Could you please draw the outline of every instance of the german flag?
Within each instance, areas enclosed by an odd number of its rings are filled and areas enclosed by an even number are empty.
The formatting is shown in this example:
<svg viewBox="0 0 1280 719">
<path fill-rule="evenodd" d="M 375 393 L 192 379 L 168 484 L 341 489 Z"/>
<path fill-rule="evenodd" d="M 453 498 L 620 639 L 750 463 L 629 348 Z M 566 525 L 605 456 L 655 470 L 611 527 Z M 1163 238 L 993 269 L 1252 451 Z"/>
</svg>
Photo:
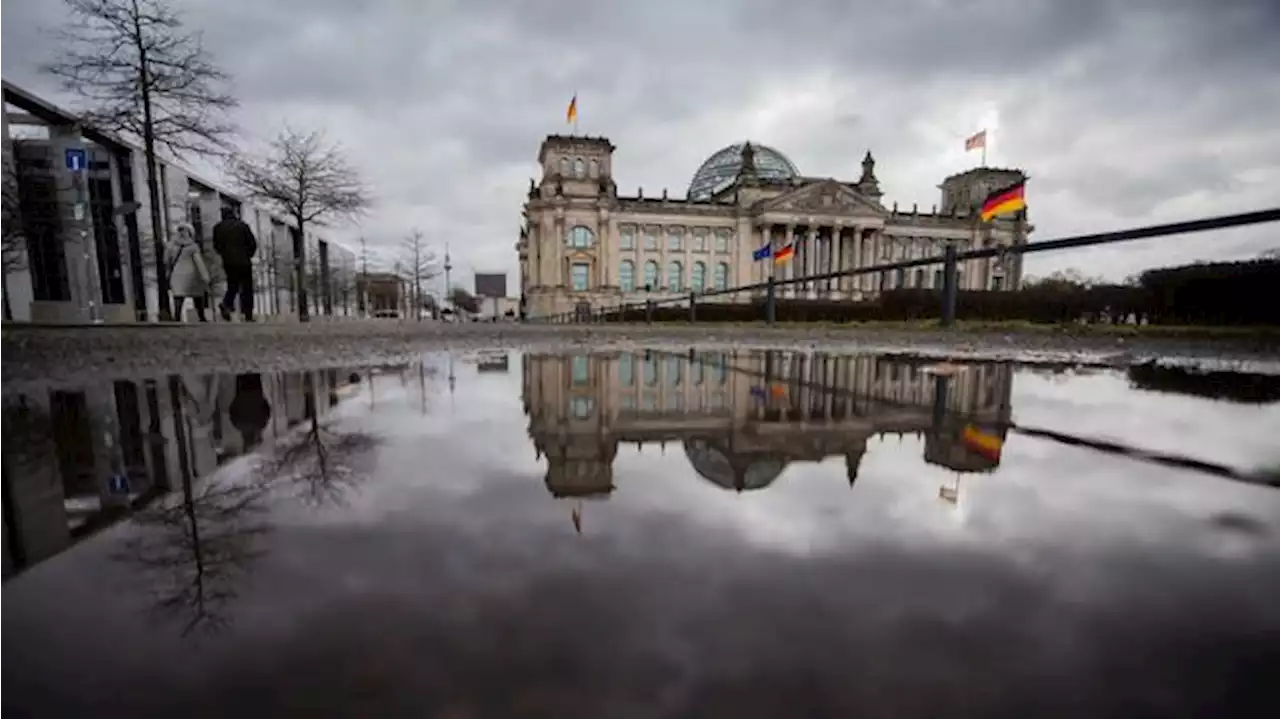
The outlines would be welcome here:
<svg viewBox="0 0 1280 719">
<path fill-rule="evenodd" d="M 774 260 L 775 264 L 781 264 L 789 260 L 793 257 L 795 248 L 793 244 L 788 245 L 779 249 L 774 252 Z"/>
<path fill-rule="evenodd" d="M 982 220 L 987 221 L 999 216 L 1022 210 L 1026 207 L 1025 196 L 1025 181 L 1021 181 L 1016 184 L 989 194 L 982 204 L 980 214 Z"/>
<path fill-rule="evenodd" d="M 1003 441 L 998 436 L 984 431 L 972 425 L 968 425 L 963 429 L 961 438 L 963 445 L 970 450 L 992 461 L 999 461 L 1001 457 Z"/>
</svg>

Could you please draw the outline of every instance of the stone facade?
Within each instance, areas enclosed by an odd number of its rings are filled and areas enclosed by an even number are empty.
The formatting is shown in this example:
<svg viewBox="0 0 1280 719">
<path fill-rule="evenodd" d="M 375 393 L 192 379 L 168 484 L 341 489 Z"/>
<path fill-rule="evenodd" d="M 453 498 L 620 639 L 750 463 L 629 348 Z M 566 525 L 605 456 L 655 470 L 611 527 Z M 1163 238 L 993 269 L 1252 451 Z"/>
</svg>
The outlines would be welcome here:
<svg viewBox="0 0 1280 719">
<path fill-rule="evenodd" d="M 1023 243 L 1031 230 L 1023 214 L 987 223 L 978 223 L 975 209 L 988 192 L 1023 178 L 1022 171 L 979 168 L 944 179 L 941 208 L 926 212 L 885 207 L 870 151 L 863 157 L 861 177 L 853 182 L 815 177 L 766 175 L 757 171 L 756 152 L 767 151 L 773 159 L 781 153 L 749 143 L 742 144 L 736 179 L 704 199 L 657 197 L 619 195 L 613 179 L 613 145 L 607 138 L 552 135 L 543 142 L 538 156 L 543 179 L 531 182 L 518 243 L 522 295 L 528 317 L 536 317 L 590 307 L 596 309 L 766 281 L 770 274 L 785 279 L 941 254 L 947 242 L 964 249 Z M 941 287 L 941 266 L 854 277 L 835 278 L 781 287 L 782 298 L 871 299 L 882 289 L 901 287 Z M 960 288 L 969 290 L 1017 288 L 1021 267 L 1011 256 L 1002 260 L 976 260 L 961 264 Z M 768 245 L 776 249 L 791 243 L 797 248 L 793 260 L 781 264 L 753 259 L 753 251 Z M 740 302 L 758 289 L 707 298 L 711 301 Z M 773 168 L 792 165 L 787 161 L 771 163 Z"/>
</svg>

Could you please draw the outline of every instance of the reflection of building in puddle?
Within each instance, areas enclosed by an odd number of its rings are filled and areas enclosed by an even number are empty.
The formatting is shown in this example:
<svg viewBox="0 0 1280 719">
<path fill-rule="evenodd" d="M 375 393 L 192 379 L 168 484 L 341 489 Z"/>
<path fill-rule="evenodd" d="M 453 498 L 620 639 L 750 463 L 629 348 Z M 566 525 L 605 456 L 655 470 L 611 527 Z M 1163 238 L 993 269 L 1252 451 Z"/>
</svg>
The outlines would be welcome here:
<svg viewBox="0 0 1280 719">
<path fill-rule="evenodd" d="M 105 381 L 76 388 L 6 394 L 4 398 L 4 474 L 5 574 L 48 557 L 70 546 L 73 542 L 125 514 L 134 504 L 146 501 L 165 488 L 178 467 L 165 450 L 174 432 L 171 396 L 163 381 Z"/>
<path fill-rule="evenodd" d="M 287 431 L 315 411 L 330 406 L 348 374 L 335 369 L 318 372 L 277 375 L 174 375 L 158 379 L 103 381 L 69 389 L 29 390 L 4 394 L 4 575 L 46 559 L 179 486 L 181 477 L 202 477 L 214 471 L 219 464 Z"/>
<path fill-rule="evenodd" d="M 612 465 L 619 443 L 681 443 L 693 471 L 721 488 L 739 492 L 768 488 L 790 464 L 844 457 L 849 484 L 854 484 L 868 438 L 877 434 L 912 434 L 925 436 L 925 461 L 962 472 L 991 470 L 999 460 L 975 455 L 960 439 L 965 422 L 998 428 L 1008 420 L 1012 370 L 1009 364 L 968 364 L 944 376 L 925 373 L 923 363 L 906 359 L 777 351 L 751 354 L 701 353 L 693 356 L 658 353 L 526 357 L 523 366 L 524 403 L 537 453 L 547 458 L 546 489 L 557 498 L 607 497 L 614 489 Z"/>
</svg>

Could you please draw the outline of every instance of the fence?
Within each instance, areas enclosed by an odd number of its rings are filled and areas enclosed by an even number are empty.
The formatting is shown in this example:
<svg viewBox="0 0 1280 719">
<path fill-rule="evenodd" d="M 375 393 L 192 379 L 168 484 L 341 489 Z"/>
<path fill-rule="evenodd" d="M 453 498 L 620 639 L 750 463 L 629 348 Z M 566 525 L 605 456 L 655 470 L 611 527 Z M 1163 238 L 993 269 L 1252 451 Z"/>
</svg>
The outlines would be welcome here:
<svg viewBox="0 0 1280 719">
<path fill-rule="evenodd" d="M 535 322 L 556 324 L 613 321 L 636 321 L 653 322 L 655 308 L 665 305 L 687 306 L 689 323 L 698 322 L 698 303 L 710 298 L 764 290 L 761 319 L 772 326 L 777 320 L 777 288 L 789 285 L 802 285 L 840 278 L 880 274 L 941 264 L 943 272 L 943 285 L 940 298 L 942 324 L 949 327 L 956 320 L 957 266 L 960 261 L 990 258 L 1003 258 L 1010 255 L 1059 250 L 1232 228 L 1280 221 L 1280 207 L 1256 211 L 1225 215 L 1180 222 L 1140 227 L 1117 231 L 1080 235 L 1014 246 L 981 248 L 959 252 L 954 245 L 947 245 L 944 254 L 870 266 L 784 279 L 770 278 L 764 281 L 727 288 L 691 292 L 687 294 L 646 300 L 642 303 L 624 303 L 612 307 L 568 312 L 536 318 Z"/>
</svg>

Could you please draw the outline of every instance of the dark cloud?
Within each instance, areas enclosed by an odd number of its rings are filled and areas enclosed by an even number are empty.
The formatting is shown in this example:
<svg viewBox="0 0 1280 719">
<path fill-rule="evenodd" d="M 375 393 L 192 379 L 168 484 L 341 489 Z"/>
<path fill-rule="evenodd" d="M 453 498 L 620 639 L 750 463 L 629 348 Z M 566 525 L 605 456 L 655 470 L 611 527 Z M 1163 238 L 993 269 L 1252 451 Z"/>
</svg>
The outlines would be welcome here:
<svg viewBox="0 0 1280 719">
<path fill-rule="evenodd" d="M 541 137 L 564 129 L 565 103 L 577 91 L 583 132 L 608 135 L 618 146 L 614 168 L 620 188 L 681 193 L 700 161 L 720 147 L 750 137 L 782 149 L 808 174 L 851 177 L 867 148 L 876 152 L 887 201 L 930 207 L 940 178 L 974 164 L 960 149 L 961 138 L 985 125 L 992 127 L 991 163 L 1024 166 L 1034 177 L 1030 195 L 1039 238 L 1272 205 L 1280 175 L 1280 141 L 1272 122 L 1280 113 L 1280 6 L 1269 0 L 1135 2 L 1022 0 L 872 2 L 751 0 L 690 3 L 515 2 L 307 1 L 191 0 L 183 4 L 221 62 L 235 75 L 247 140 L 268 137 L 282 120 L 327 126 L 364 168 L 381 201 L 362 229 L 374 241 L 389 246 L 416 224 L 439 246 L 449 241 L 460 270 L 516 266 L 512 245 L 521 201 Z M 1071 265 L 1122 276 L 1143 268 L 1230 252 L 1245 257 L 1273 245 L 1274 229 L 1257 228 L 1160 244 L 1161 249 L 1108 248 L 1030 259 L 1033 273 Z M 51 86 L 33 67 L 57 48 L 34 28 L 56 24 L 62 11 L 54 1 L 15 0 L 4 5 L 5 77 L 47 91 Z"/>
</svg>

